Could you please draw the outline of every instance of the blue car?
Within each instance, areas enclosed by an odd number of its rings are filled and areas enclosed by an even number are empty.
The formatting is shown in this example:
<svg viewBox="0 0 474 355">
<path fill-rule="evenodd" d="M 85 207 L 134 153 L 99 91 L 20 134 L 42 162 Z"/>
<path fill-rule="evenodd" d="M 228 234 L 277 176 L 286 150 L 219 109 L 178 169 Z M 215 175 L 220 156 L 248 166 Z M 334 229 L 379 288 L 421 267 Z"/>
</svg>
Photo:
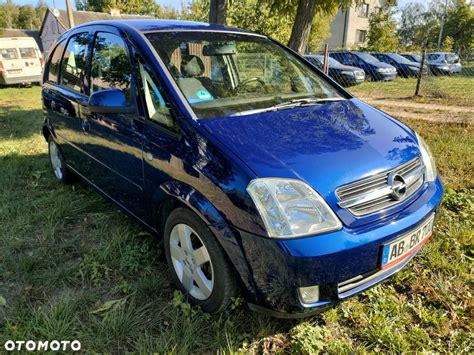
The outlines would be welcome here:
<svg viewBox="0 0 474 355">
<path fill-rule="evenodd" d="M 305 316 L 323 310 L 384 280 L 404 267 L 430 237 L 443 192 L 429 148 L 418 134 L 402 123 L 356 98 L 288 48 L 262 35 L 228 27 L 191 22 L 154 20 L 125 20 L 83 24 L 64 33 L 52 47 L 46 62 L 42 87 L 44 118 L 43 134 L 48 143 L 52 171 L 60 182 L 70 183 L 79 178 L 109 199 L 161 240 L 173 281 L 191 302 L 210 314 L 225 310 L 233 297 L 243 294 L 251 309 L 286 318 Z"/>
<path fill-rule="evenodd" d="M 371 55 L 381 61 L 389 64 L 396 68 L 399 76 L 407 78 L 410 77 L 418 76 L 421 68 L 421 63 L 408 60 L 407 58 L 399 54 L 395 53 L 371 53 Z M 424 75 L 428 74 L 428 65 L 424 65 L 422 74 Z"/>
<path fill-rule="evenodd" d="M 337 51 L 335 52 L 330 52 L 329 55 L 344 65 L 358 67 L 364 70 L 366 75 L 367 79 L 375 81 L 387 81 L 394 80 L 397 76 L 397 69 L 391 65 L 383 62 L 368 53 L 353 51 Z"/>
</svg>

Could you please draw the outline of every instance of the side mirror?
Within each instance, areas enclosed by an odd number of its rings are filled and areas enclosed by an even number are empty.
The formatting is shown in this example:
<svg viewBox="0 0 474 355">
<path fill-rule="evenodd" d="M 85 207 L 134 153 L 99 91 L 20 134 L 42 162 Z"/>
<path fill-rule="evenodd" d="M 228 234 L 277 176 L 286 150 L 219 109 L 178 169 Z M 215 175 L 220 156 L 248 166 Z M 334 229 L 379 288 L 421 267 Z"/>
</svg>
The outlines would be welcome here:
<svg viewBox="0 0 474 355">
<path fill-rule="evenodd" d="M 90 113 L 116 113 L 120 114 L 131 113 L 135 112 L 135 109 L 127 104 L 127 100 L 125 95 L 123 91 L 118 89 L 108 89 L 95 92 L 90 96 L 88 106 Z"/>
</svg>

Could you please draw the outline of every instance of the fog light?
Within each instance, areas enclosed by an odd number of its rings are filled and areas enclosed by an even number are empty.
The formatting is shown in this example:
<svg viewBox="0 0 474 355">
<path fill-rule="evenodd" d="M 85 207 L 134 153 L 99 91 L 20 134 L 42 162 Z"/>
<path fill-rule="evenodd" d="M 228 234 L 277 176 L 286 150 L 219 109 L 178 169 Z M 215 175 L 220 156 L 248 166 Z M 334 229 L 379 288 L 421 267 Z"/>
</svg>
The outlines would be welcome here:
<svg viewBox="0 0 474 355">
<path fill-rule="evenodd" d="M 302 287 L 298 289 L 301 301 L 306 304 L 314 303 L 319 301 L 319 287 L 317 284 L 316 286 Z"/>
</svg>

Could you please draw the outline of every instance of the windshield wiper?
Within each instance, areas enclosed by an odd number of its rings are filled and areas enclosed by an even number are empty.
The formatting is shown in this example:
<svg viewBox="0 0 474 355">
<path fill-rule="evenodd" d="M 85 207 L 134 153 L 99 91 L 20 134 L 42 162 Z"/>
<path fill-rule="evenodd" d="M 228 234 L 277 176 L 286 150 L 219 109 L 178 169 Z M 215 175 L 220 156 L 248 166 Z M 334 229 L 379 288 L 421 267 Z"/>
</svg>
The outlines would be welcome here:
<svg viewBox="0 0 474 355">
<path fill-rule="evenodd" d="M 341 101 L 346 99 L 339 97 L 331 97 L 327 98 L 309 98 L 295 99 L 264 108 L 258 109 L 248 110 L 232 114 L 231 116 L 238 116 L 258 113 L 265 112 L 277 111 L 285 109 L 289 109 L 302 106 L 314 105 L 323 103 Z"/>
</svg>

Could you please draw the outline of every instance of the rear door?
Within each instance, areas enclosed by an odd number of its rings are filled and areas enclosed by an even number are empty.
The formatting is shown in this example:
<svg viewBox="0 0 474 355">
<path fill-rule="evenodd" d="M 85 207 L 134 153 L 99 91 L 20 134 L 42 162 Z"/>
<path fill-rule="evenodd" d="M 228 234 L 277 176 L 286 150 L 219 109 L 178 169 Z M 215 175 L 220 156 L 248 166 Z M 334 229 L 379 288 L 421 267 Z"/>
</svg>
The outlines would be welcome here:
<svg viewBox="0 0 474 355">
<path fill-rule="evenodd" d="M 83 117 L 84 134 L 80 146 L 87 158 L 81 162 L 81 169 L 92 183 L 138 218 L 145 220 L 145 207 L 143 201 L 143 178 L 142 139 L 144 119 L 139 113 L 137 108 L 135 76 L 132 66 L 129 44 L 116 28 L 105 26 L 96 27 L 94 38 L 90 66 L 90 94 L 111 88 L 118 89 L 125 93 L 129 107 L 135 108 L 134 113 L 96 113 L 88 112 Z"/>
<path fill-rule="evenodd" d="M 88 31 L 84 30 L 78 33 L 71 35 L 65 43 L 60 43 L 55 49 L 48 67 L 48 76 L 43 87 L 43 96 L 56 137 L 68 165 L 80 173 L 82 173 L 80 166 L 83 156 L 80 147 L 83 141 L 84 129 L 81 117 L 88 102 L 86 76 L 86 62 L 91 36 Z"/>
<path fill-rule="evenodd" d="M 0 62 L 1 60 L 3 70 L 2 70 L 6 83 L 8 83 L 9 79 L 20 77 L 22 74 L 22 66 L 19 54 L 17 47 L 16 40 L 10 39 L 0 40 Z"/>
<path fill-rule="evenodd" d="M 41 75 L 42 69 L 42 58 L 40 53 L 34 40 L 20 40 L 18 43 L 18 48 L 22 64 L 23 76 L 33 78 L 37 78 Z"/>
</svg>

